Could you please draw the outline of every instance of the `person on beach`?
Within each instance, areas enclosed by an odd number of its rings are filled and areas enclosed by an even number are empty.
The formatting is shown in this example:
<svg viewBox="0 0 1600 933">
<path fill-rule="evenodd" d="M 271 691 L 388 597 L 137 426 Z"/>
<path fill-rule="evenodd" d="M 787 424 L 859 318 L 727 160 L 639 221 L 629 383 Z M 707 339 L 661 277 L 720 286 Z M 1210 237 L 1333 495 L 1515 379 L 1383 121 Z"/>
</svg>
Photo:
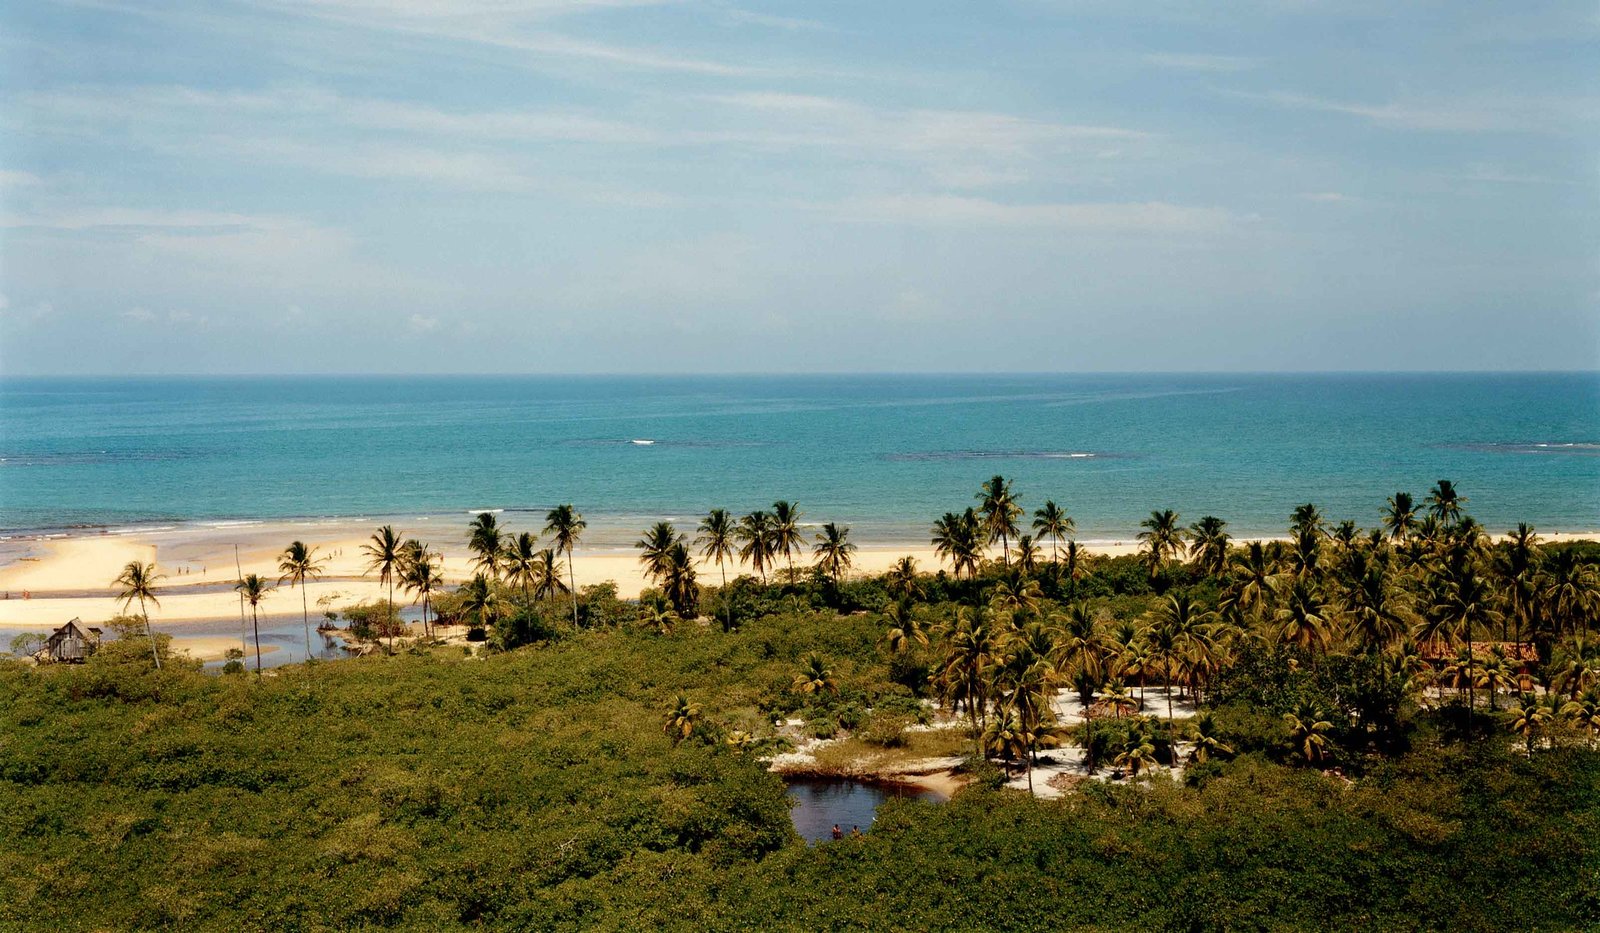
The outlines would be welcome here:
<svg viewBox="0 0 1600 933">
<path fill-rule="evenodd" d="M 834 824 L 831 833 L 831 838 L 835 841 L 840 841 L 843 837 L 843 833 L 839 824 Z"/>
<path fill-rule="evenodd" d="M 853 825 L 851 833 L 851 838 L 858 839 L 862 837 L 863 835 L 858 825 Z"/>
</svg>

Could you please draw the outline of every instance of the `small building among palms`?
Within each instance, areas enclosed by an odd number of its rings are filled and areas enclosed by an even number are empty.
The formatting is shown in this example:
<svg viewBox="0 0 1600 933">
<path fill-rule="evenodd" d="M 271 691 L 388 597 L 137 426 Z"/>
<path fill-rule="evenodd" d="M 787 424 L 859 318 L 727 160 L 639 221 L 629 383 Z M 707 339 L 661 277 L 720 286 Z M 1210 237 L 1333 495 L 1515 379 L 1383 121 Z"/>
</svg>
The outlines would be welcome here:
<svg viewBox="0 0 1600 933">
<path fill-rule="evenodd" d="M 101 642 L 102 630 L 95 627 L 85 627 L 79 618 L 74 618 L 51 634 L 35 657 L 42 661 L 73 663 L 82 663 L 97 651 Z"/>
</svg>

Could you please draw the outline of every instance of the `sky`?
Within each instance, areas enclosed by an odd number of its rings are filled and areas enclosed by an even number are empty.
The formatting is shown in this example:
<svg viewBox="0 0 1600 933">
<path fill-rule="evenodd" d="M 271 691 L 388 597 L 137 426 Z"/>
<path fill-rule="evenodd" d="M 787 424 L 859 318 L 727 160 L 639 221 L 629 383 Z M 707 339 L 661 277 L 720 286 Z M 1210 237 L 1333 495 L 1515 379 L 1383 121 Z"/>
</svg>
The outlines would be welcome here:
<svg viewBox="0 0 1600 933">
<path fill-rule="evenodd" d="M 0 374 L 1458 370 L 1600 368 L 1600 11 L 1592 2 L 1061 0 L 764 3 L 754 0 L 0 0 Z"/>
</svg>

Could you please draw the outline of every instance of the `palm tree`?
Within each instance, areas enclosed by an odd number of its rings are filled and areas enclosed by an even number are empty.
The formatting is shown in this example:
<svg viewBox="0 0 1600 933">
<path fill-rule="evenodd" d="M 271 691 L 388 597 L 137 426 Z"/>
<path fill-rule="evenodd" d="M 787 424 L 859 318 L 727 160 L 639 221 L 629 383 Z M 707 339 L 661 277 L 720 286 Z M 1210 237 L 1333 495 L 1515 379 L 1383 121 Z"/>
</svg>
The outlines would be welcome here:
<svg viewBox="0 0 1600 933">
<path fill-rule="evenodd" d="M 1389 498 L 1388 503 L 1383 515 L 1383 525 L 1387 529 L 1392 540 L 1399 542 L 1405 541 L 1416 525 L 1417 511 L 1412 495 L 1402 491 Z"/>
<path fill-rule="evenodd" d="M 309 633 L 309 616 L 305 584 L 308 579 L 313 580 L 320 578 L 325 562 L 315 558 L 315 547 L 309 547 L 300 541 L 294 541 L 281 553 L 278 566 L 281 575 L 278 581 L 280 585 L 286 582 L 300 587 L 302 591 L 303 625 L 306 645 L 307 659 L 311 659 L 312 649 Z"/>
<path fill-rule="evenodd" d="M 260 675 L 262 667 L 259 632 L 258 605 L 267 594 L 268 590 L 265 580 L 255 573 L 247 575 L 237 583 L 235 588 L 250 605 L 254 632 L 257 674 Z"/>
<path fill-rule="evenodd" d="M 668 550 L 663 559 L 660 582 L 676 613 L 683 618 L 695 618 L 698 610 L 699 587 L 691 556 L 685 543 L 680 537 Z"/>
<path fill-rule="evenodd" d="M 1282 607 L 1274 614 L 1279 624 L 1278 640 L 1314 652 L 1326 650 L 1330 609 L 1319 588 L 1303 579 L 1296 579 L 1291 585 Z"/>
<path fill-rule="evenodd" d="M 1519 699 L 1515 704 L 1507 709 L 1504 715 L 1504 722 L 1511 732 L 1525 739 L 1527 754 L 1532 755 L 1536 740 L 1550 718 L 1551 708 L 1530 695 Z"/>
<path fill-rule="evenodd" d="M 1235 575 L 1227 596 L 1227 605 L 1237 612 L 1237 618 L 1243 618 L 1246 612 L 1259 618 L 1273 594 L 1275 582 L 1278 578 L 1267 548 L 1261 541 L 1252 541 L 1247 543 L 1244 550 L 1235 554 L 1233 561 Z"/>
<path fill-rule="evenodd" d="M 1295 508 L 1291 515 L 1290 533 L 1292 538 L 1309 535 L 1314 536 L 1319 535 L 1323 532 L 1324 520 L 1317 506 L 1313 503 L 1306 503 Z"/>
<path fill-rule="evenodd" d="M 155 668 L 160 671 L 161 663 L 147 609 L 147 603 L 160 606 L 155 594 L 155 582 L 163 577 L 157 573 L 155 563 L 146 563 L 135 561 L 128 563 L 118 577 L 111 582 L 113 587 L 122 587 L 117 597 L 121 602 L 124 613 L 134 600 L 138 601 L 149 639 Z"/>
<path fill-rule="evenodd" d="M 832 671 L 821 657 L 813 653 L 803 658 L 801 671 L 795 675 L 792 686 L 796 692 L 805 694 L 826 693 L 837 693 L 838 687 Z"/>
<path fill-rule="evenodd" d="M 1154 745 L 1147 731 L 1141 727 L 1131 730 L 1127 739 L 1113 760 L 1114 766 L 1127 769 L 1131 780 L 1137 782 L 1142 771 L 1156 764 Z"/>
<path fill-rule="evenodd" d="M 1145 529 L 1135 537 L 1146 546 L 1145 560 L 1149 565 L 1151 580 L 1155 579 L 1163 563 L 1169 559 L 1175 559 L 1183 550 L 1185 536 L 1177 513 L 1169 509 L 1152 511 L 1151 517 L 1140 523 Z"/>
<path fill-rule="evenodd" d="M 796 504 L 781 500 L 774 503 L 771 514 L 769 556 L 783 555 L 788 563 L 789 577 L 793 582 L 793 554 L 798 551 L 803 552 L 804 544 L 799 525 L 801 513 Z"/>
<path fill-rule="evenodd" d="M 652 525 L 634 545 L 640 549 L 640 563 L 644 566 L 645 575 L 653 582 L 659 585 L 666 568 L 669 554 L 675 545 L 682 544 L 685 540 L 684 536 L 678 533 L 670 522 L 660 521 Z"/>
<path fill-rule="evenodd" d="M 900 654 L 910 649 L 912 642 L 927 648 L 930 642 L 925 628 L 909 609 L 898 603 L 890 603 L 884 610 L 883 615 L 888 627 L 880 640 L 892 654 Z"/>
<path fill-rule="evenodd" d="M 813 552 L 818 567 L 831 577 L 835 588 L 839 586 L 843 573 L 850 568 L 857 546 L 847 540 L 849 528 L 830 522 L 823 525 L 816 537 Z"/>
<path fill-rule="evenodd" d="M 1046 500 L 1043 506 L 1034 512 L 1034 519 L 1032 526 L 1039 536 L 1049 538 L 1052 546 L 1052 559 L 1059 563 L 1059 540 L 1075 533 L 1075 521 L 1052 500 Z"/>
<path fill-rule="evenodd" d="M 521 587 L 524 603 L 529 602 L 531 590 L 538 578 L 539 569 L 539 552 L 537 536 L 529 532 L 522 532 L 506 543 L 502 559 L 508 581 Z"/>
<path fill-rule="evenodd" d="M 501 600 L 492 582 L 485 574 L 479 572 L 461 589 L 464 595 L 462 608 L 477 618 L 479 627 L 488 628 L 496 622 L 501 606 Z"/>
<path fill-rule="evenodd" d="M 1214 755 L 1233 755 L 1233 748 L 1222 742 L 1218 736 L 1217 729 L 1213 716 L 1209 713 L 1202 713 L 1194 722 L 1194 746 L 1191 752 L 1191 759 L 1197 763 L 1204 763 Z"/>
<path fill-rule="evenodd" d="M 1040 555 L 1039 550 L 1032 535 L 1024 533 L 1018 536 L 1018 569 L 1025 574 L 1031 574 L 1036 571 Z"/>
<path fill-rule="evenodd" d="M 1366 566 L 1346 597 L 1345 606 L 1349 642 L 1369 654 L 1381 652 L 1396 642 L 1407 630 L 1413 618 L 1408 609 L 1404 592 L 1395 588 L 1383 566 L 1372 564 Z"/>
<path fill-rule="evenodd" d="M 885 579 L 885 585 L 890 595 L 900 600 L 909 602 L 917 598 L 922 591 L 917 579 L 916 559 L 910 556 L 903 556 L 892 566 Z"/>
<path fill-rule="evenodd" d="M 1457 491 L 1450 480 L 1441 479 L 1437 482 L 1427 498 L 1426 503 L 1430 514 L 1446 527 L 1452 526 L 1461 518 L 1464 506 L 1468 500 Z"/>
<path fill-rule="evenodd" d="M 1190 553 L 1195 565 L 1208 575 L 1220 576 L 1225 568 L 1227 563 L 1230 535 L 1224 530 L 1227 522 L 1214 516 L 1206 516 L 1191 526 L 1191 538 Z"/>
<path fill-rule="evenodd" d="M 1290 749 L 1308 763 L 1319 763 L 1331 752 L 1332 746 L 1328 734 L 1332 729 L 1332 723 L 1323 717 L 1323 713 L 1308 703 L 1301 702 L 1294 712 L 1283 714 L 1283 721 L 1290 727 Z"/>
<path fill-rule="evenodd" d="M 1016 520 L 1024 513 L 1012 490 L 1011 483 L 1002 476 L 996 475 L 982 485 L 976 497 L 980 502 L 979 511 L 983 518 L 982 526 L 989 544 L 997 540 L 1002 543 L 1003 562 L 1009 566 L 1009 540 L 1020 532 Z"/>
<path fill-rule="evenodd" d="M 675 698 L 674 702 L 665 715 L 663 731 L 671 737 L 674 745 L 692 736 L 699 724 L 702 714 L 699 706 L 691 703 L 684 694 L 679 693 Z"/>
<path fill-rule="evenodd" d="M 470 523 L 468 548 L 474 555 L 471 565 L 488 575 L 491 580 L 499 580 L 504 554 L 504 535 L 498 524 L 495 514 L 491 512 L 482 512 Z"/>
<path fill-rule="evenodd" d="M 773 533 L 773 516 L 768 512 L 757 510 L 740 518 L 736 531 L 736 538 L 743 543 L 739 552 L 740 562 L 749 562 L 754 570 L 758 572 L 765 584 L 767 565 L 776 552 Z"/>
<path fill-rule="evenodd" d="M 574 549 L 587 525 L 581 514 L 576 511 L 571 504 L 562 504 L 549 511 L 543 534 L 554 536 L 555 550 L 557 554 L 565 553 L 570 584 L 568 588 L 572 599 L 572 607 L 574 626 L 578 626 L 578 613 L 573 563 Z"/>
<path fill-rule="evenodd" d="M 729 511 L 714 507 L 700 523 L 694 543 L 699 546 L 702 558 L 715 561 L 721 573 L 724 603 L 726 612 L 725 626 L 727 630 L 732 630 L 732 601 L 726 593 L 727 581 L 725 563 L 736 559 L 735 526 Z"/>
<path fill-rule="evenodd" d="M 377 572 L 380 578 L 380 584 L 387 584 L 389 591 L 389 612 L 394 613 L 393 587 L 396 573 L 402 564 L 402 538 L 390 525 L 384 525 L 377 530 L 370 539 L 370 543 L 363 545 L 363 552 L 369 558 L 366 573 Z M 390 629 L 390 649 L 393 649 L 393 629 Z"/>
<path fill-rule="evenodd" d="M 410 556 L 401 574 L 402 585 L 407 592 L 415 593 L 422 603 L 424 632 L 425 638 L 431 634 L 429 621 L 432 596 L 443 589 L 443 579 L 439 571 L 438 556 L 427 551 L 426 546 L 416 542 L 418 546 L 411 550 Z"/>
<path fill-rule="evenodd" d="M 569 589 L 562 579 L 561 565 L 552 549 L 546 548 L 538 552 L 535 564 L 533 596 L 538 599 L 552 598 Z"/>
<path fill-rule="evenodd" d="M 641 600 L 639 609 L 641 621 L 653 628 L 661 635 L 670 635 L 679 618 L 671 603 L 666 599 L 658 595 L 648 599 Z"/>
</svg>

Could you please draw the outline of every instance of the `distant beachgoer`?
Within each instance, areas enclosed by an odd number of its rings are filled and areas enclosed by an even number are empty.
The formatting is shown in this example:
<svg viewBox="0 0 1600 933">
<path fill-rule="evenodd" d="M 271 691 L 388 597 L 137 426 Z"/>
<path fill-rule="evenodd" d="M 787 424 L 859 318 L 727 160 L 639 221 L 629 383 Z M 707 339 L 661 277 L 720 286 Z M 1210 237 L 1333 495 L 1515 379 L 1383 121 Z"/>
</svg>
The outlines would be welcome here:
<svg viewBox="0 0 1600 933">
<path fill-rule="evenodd" d="M 862 833 L 858 825 L 853 825 L 851 833 L 851 838 L 861 838 L 863 834 Z"/>
<path fill-rule="evenodd" d="M 831 838 L 836 841 L 843 839 L 843 833 L 840 826 L 838 824 L 834 824 L 831 831 Z"/>
</svg>

